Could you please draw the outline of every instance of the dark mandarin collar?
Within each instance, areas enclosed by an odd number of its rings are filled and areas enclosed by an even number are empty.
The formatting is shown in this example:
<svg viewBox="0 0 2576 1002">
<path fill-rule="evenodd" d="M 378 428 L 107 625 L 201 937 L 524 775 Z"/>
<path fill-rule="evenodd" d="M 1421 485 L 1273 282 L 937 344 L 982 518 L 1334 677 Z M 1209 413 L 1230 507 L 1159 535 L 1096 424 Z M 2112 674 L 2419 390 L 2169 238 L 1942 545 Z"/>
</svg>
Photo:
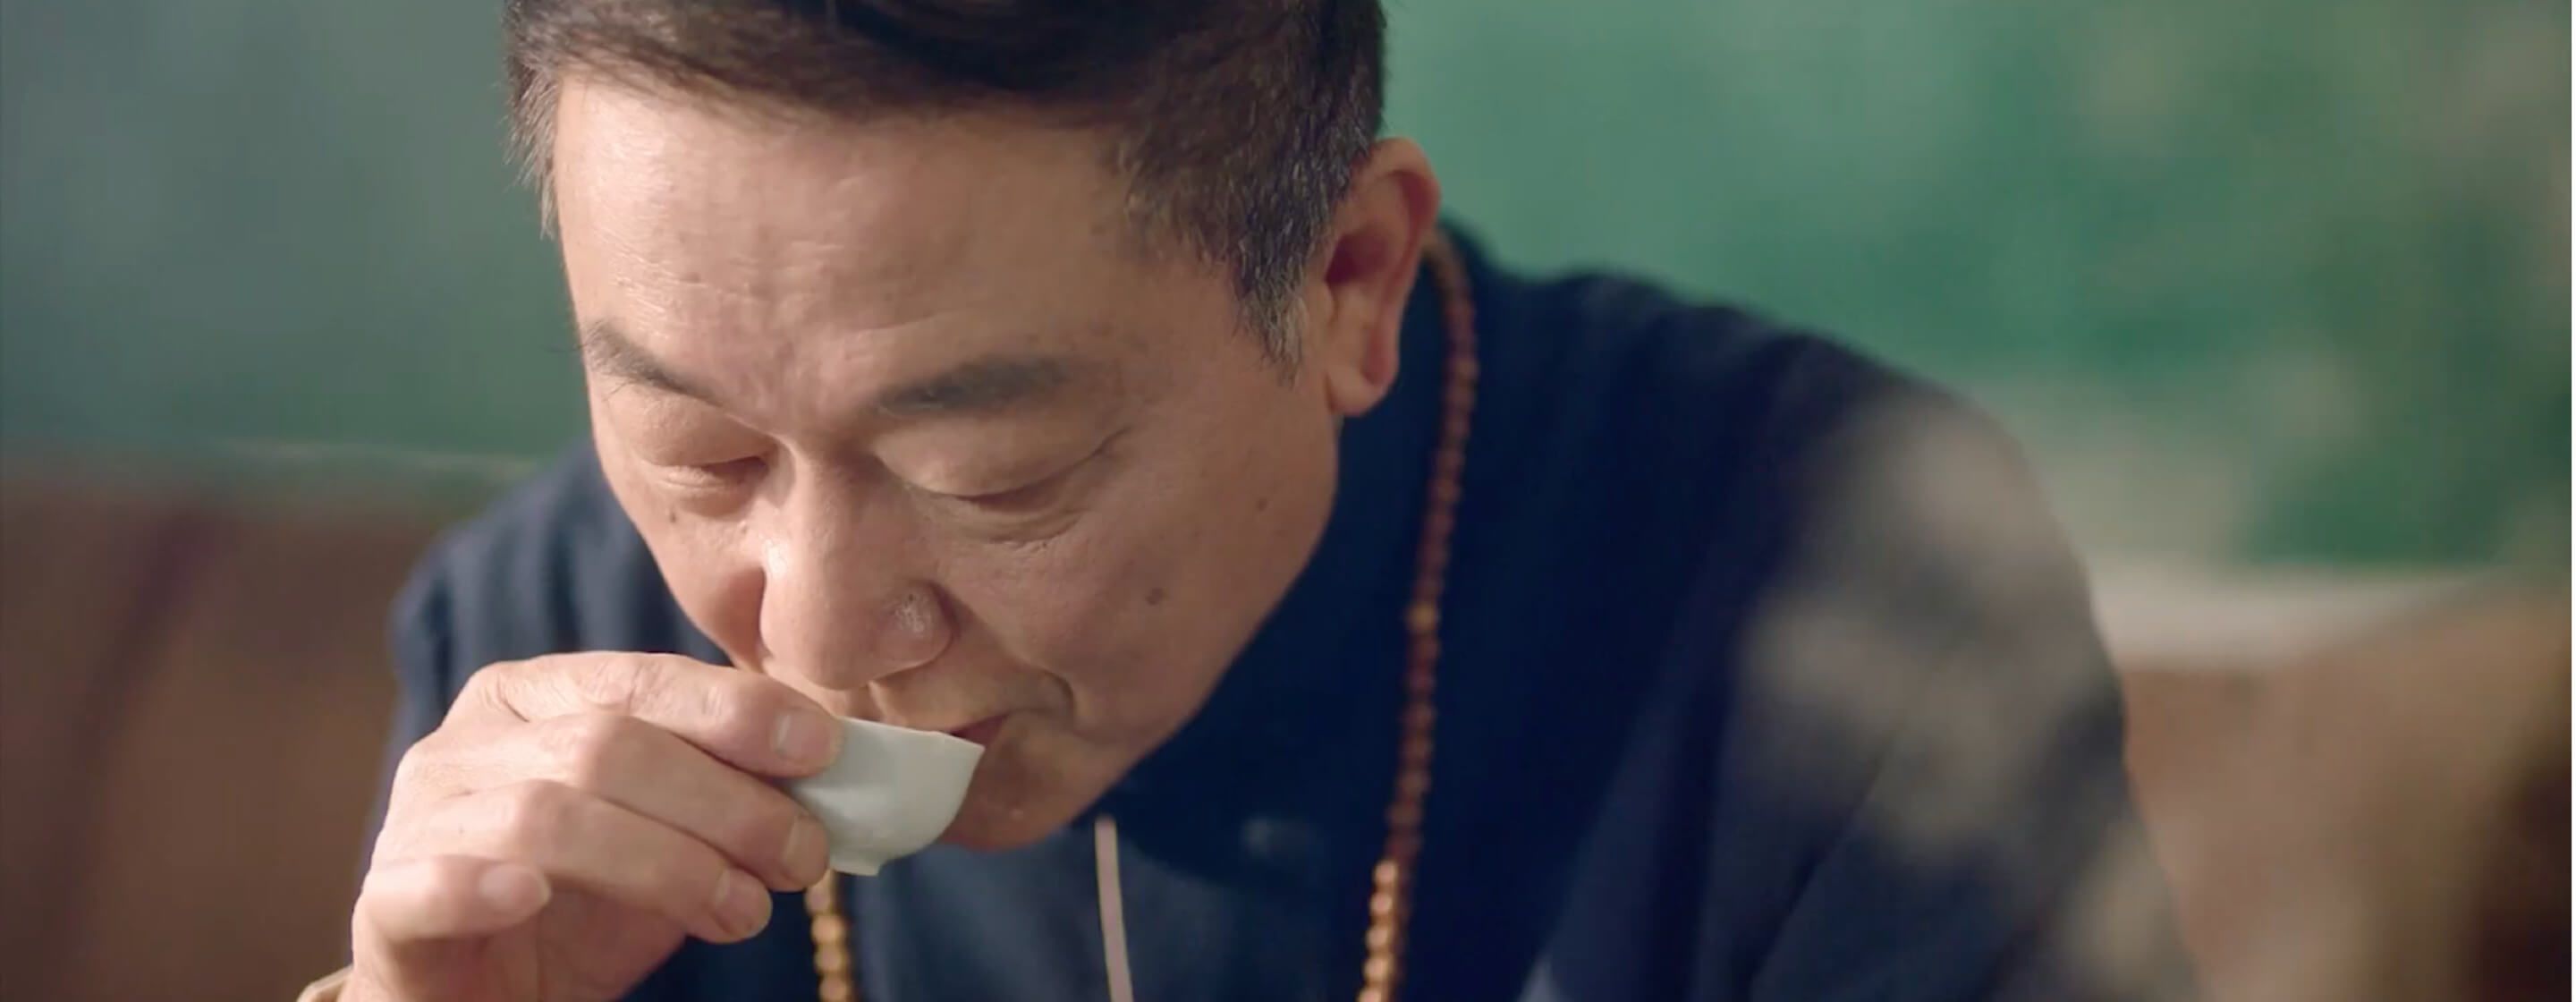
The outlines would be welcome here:
<svg viewBox="0 0 2576 1002">
<path fill-rule="evenodd" d="M 1100 806 L 1123 817 L 1171 817 L 1181 813 L 1208 822 L 1271 809 L 1302 811 L 1323 786 L 1371 788 L 1381 784 L 1348 774 L 1352 768 L 1383 768 L 1392 762 L 1392 736 L 1403 651 L 1402 612 L 1411 584 L 1430 467 L 1441 412 L 1447 340 L 1438 285 L 1427 270 L 1417 281 L 1402 322 L 1399 375 L 1386 400 L 1341 427 L 1337 491 L 1326 528 L 1306 567 L 1192 720 L 1113 788 Z"/>
</svg>

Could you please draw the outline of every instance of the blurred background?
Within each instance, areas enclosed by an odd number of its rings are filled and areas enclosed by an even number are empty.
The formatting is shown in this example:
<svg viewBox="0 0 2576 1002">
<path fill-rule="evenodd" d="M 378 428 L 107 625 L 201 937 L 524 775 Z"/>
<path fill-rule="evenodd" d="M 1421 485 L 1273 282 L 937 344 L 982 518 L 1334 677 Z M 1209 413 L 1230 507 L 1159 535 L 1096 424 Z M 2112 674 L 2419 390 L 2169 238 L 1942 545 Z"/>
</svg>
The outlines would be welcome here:
<svg viewBox="0 0 2576 1002">
<path fill-rule="evenodd" d="M 2160 855 L 2184 894 L 2186 934 L 2221 996 L 2245 998 L 2500 998 L 2566 990 L 2569 495 L 2568 6 L 2519 0 L 2187 0 L 2141 5 L 1869 0 L 1400 0 L 1392 4 L 1392 128 L 1425 144 L 1447 185 L 1450 208 L 1506 262 L 1536 270 L 1615 267 L 1831 332 L 1978 397 L 2024 440 L 2091 565 L 2136 722 L 2131 751 Z M 496 4 L 346 4 L 307 0 L 0 0 L 0 799 L 1 985 L 15 998 L 276 997 L 338 964 L 390 693 L 379 636 L 384 602 L 428 536 L 581 435 L 580 397 L 554 260 L 501 154 Z"/>
</svg>

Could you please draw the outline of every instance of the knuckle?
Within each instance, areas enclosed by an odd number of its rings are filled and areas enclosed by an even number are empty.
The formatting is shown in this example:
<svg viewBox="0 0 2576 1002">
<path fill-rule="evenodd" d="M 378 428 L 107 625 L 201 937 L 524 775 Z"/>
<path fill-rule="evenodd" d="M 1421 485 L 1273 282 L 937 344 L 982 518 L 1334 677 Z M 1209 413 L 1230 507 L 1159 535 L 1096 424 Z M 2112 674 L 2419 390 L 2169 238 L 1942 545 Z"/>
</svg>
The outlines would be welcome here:
<svg viewBox="0 0 2576 1002">
<path fill-rule="evenodd" d="M 650 669 L 645 666 L 648 659 L 601 657 L 576 660 L 566 667 L 566 682 L 581 703 L 600 710 L 616 712 L 632 712 L 638 690 L 644 686 Z"/>
<path fill-rule="evenodd" d="M 426 786 L 429 775 L 436 771 L 430 760 L 435 752 L 429 747 L 431 738 L 424 738 L 407 749 L 396 761 L 389 784 L 392 796 L 398 797 L 409 791 Z"/>
<path fill-rule="evenodd" d="M 750 799 L 743 810 L 730 812 L 718 834 L 728 855 L 750 867 L 767 870 L 781 869 L 790 862 L 785 856 L 789 835 L 801 811 L 783 795 L 767 795 Z"/>
<path fill-rule="evenodd" d="M 467 771 L 455 761 L 456 742 L 441 737 L 441 732 L 432 732 L 408 748 L 396 759 L 387 785 L 386 806 L 389 814 L 398 813 L 408 804 L 436 799 L 453 793 L 468 782 Z"/>
<path fill-rule="evenodd" d="M 450 711 L 452 716 L 455 707 L 469 704 L 496 705 L 502 702 L 497 691 L 503 687 L 511 677 L 523 669 L 524 662 L 503 661 L 488 664 L 468 674 Z"/>
<path fill-rule="evenodd" d="M 709 685 L 701 687 L 698 696 L 700 712 L 719 739 L 737 748 L 760 748 L 767 740 L 768 714 L 764 713 L 767 694 L 748 673 L 727 672 Z"/>
<path fill-rule="evenodd" d="M 500 817 L 496 820 L 499 837 L 508 845 L 522 849 L 563 844 L 574 837 L 582 799 L 580 794 L 561 783 L 545 780 L 530 780 L 505 788 L 500 799 Z"/>
<path fill-rule="evenodd" d="M 614 784 L 640 752 L 645 739 L 640 729 L 646 726 L 631 718 L 609 713 L 594 713 L 556 719 L 549 728 L 546 742 L 557 766 L 556 773 L 562 781 L 577 787 L 600 789 Z"/>
<path fill-rule="evenodd" d="M 507 668 L 507 663 L 495 663 L 483 667 L 468 674 L 465 681 L 459 689 L 460 702 L 464 697 L 480 697 L 487 694 L 495 682 L 496 676 Z"/>
<path fill-rule="evenodd" d="M 419 846 L 436 843 L 443 837 L 452 837 L 453 826 L 450 821 L 455 800 L 441 795 L 410 793 L 397 789 L 387 799 L 381 824 L 370 847 L 371 866 L 411 855 Z"/>
</svg>

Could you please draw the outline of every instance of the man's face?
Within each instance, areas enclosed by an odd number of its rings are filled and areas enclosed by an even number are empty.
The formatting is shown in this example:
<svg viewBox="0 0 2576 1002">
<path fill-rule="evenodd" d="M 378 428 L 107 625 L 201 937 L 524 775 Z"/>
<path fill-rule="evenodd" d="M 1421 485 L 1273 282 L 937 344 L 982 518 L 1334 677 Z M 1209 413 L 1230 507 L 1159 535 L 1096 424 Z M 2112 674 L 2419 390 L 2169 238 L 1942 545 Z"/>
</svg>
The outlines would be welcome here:
<svg viewBox="0 0 2576 1002">
<path fill-rule="evenodd" d="M 777 677 L 841 714 L 970 736 L 989 748 L 950 840 L 988 848 L 1023 843 L 1065 823 L 1191 715 L 1308 558 L 1331 506 L 1336 411 L 1316 378 L 1285 381 L 1242 326 L 1227 275 L 1186 255 L 1141 255 L 1124 216 L 1125 186 L 1105 168 L 1096 136 L 983 119 L 843 125 L 773 118 L 576 79 L 566 83 L 557 114 L 553 184 L 574 314 L 582 330 L 593 434 L 609 482 L 685 611 L 739 666 Z"/>
</svg>

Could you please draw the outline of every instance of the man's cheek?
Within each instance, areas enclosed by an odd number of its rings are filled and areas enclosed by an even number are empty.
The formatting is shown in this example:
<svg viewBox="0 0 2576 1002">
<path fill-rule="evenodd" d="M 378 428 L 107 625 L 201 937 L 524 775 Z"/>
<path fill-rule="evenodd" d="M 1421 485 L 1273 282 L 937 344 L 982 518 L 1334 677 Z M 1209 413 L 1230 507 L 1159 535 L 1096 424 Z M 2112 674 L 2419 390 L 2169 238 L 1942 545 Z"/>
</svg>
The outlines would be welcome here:
<svg viewBox="0 0 2576 1002">
<path fill-rule="evenodd" d="M 1137 634 L 1150 634 L 1155 618 L 1170 605 L 1170 589 L 1145 584 L 1153 577 L 1158 557 L 1125 541 L 1096 538 L 1069 538 L 1040 555 L 1008 567 L 994 567 L 986 580 L 994 585 L 974 604 L 981 614 L 985 609 L 1008 648 L 1024 649 L 1030 661 L 1061 668 L 1095 664 L 1117 652 Z"/>
<path fill-rule="evenodd" d="M 985 555 L 948 562 L 941 583 L 967 614 L 991 631 L 1013 655 L 1040 664 L 1065 650 L 1071 641 L 1102 626 L 1097 600 L 1099 569 L 1068 550 L 1054 549 Z"/>
</svg>

